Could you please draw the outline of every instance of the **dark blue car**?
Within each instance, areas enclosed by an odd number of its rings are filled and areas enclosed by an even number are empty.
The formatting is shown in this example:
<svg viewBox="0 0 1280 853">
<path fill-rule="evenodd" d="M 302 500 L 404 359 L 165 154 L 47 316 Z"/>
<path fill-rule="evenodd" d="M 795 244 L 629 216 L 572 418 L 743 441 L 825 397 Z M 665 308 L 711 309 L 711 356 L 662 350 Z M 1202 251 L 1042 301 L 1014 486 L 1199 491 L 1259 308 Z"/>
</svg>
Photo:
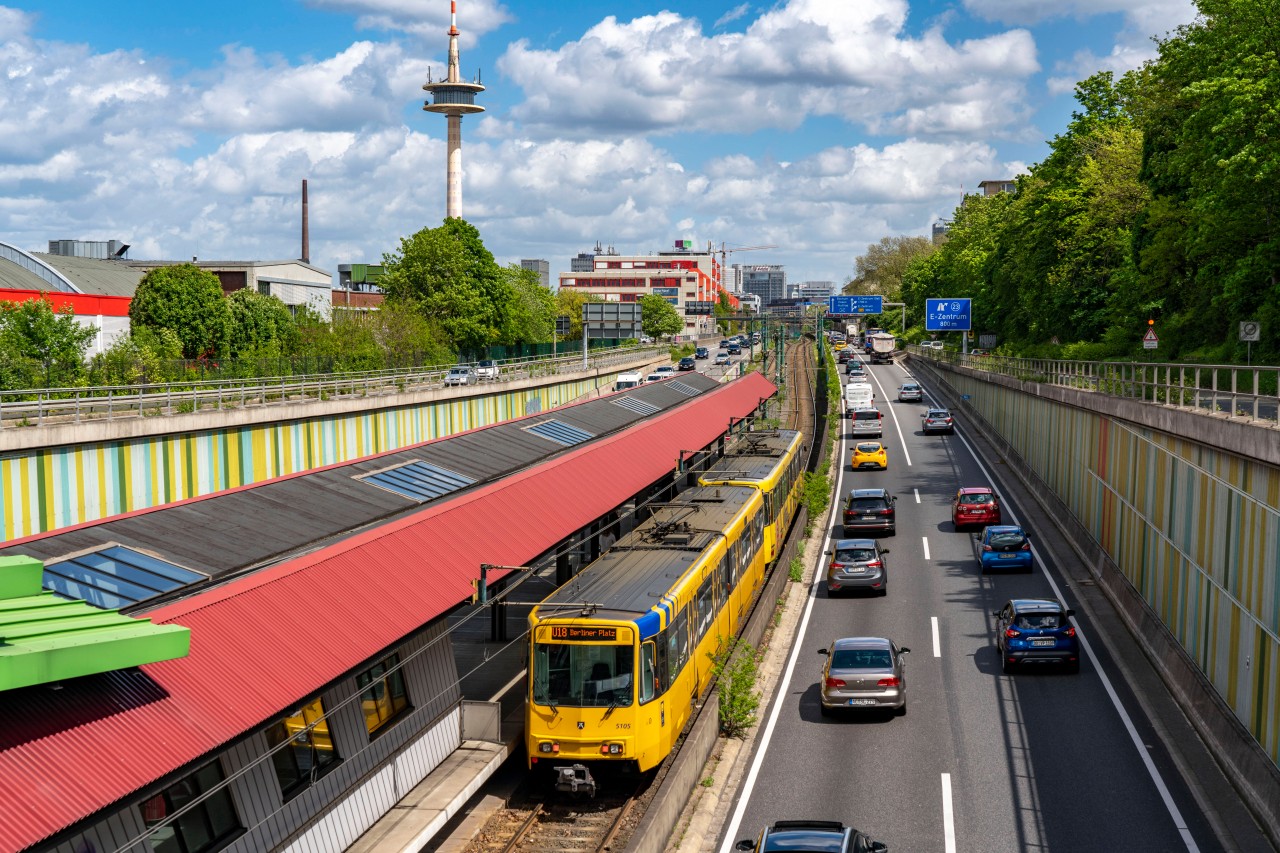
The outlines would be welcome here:
<svg viewBox="0 0 1280 853">
<path fill-rule="evenodd" d="M 1070 672 L 1079 672 L 1079 643 L 1076 630 L 1068 618 L 1075 613 L 1056 600 L 1046 599 L 1015 599 L 1007 602 L 1005 606 L 992 614 L 996 619 L 996 642 L 1001 660 L 1002 671 L 1006 673 L 1033 665 L 1058 665 Z"/>
<path fill-rule="evenodd" d="M 1033 568 L 1031 547 L 1027 536 L 1021 527 L 1010 525 L 991 525 L 984 528 L 977 545 L 977 555 L 983 573 L 993 570 L 1031 572 Z"/>
</svg>

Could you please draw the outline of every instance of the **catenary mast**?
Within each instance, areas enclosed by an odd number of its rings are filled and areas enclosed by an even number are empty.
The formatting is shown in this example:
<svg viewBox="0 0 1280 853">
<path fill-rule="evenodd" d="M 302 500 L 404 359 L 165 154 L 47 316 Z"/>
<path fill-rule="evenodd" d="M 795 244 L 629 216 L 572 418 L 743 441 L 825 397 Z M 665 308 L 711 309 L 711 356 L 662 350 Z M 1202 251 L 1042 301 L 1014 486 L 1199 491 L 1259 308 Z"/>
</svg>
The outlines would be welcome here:
<svg viewBox="0 0 1280 853">
<path fill-rule="evenodd" d="M 447 198 L 446 217 L 451 218 L 462 218 L 462 162 L 461 117 L 465 114 L 484 112 L 484 107 L 474 103 L 476 94 L 483 91 L 485 87 L 478 82 L 466 82 L 461 80 L 459 69 L 458 30 L 456 25 L 457 11 L 457 0 L 451 0 L 451 25 L 449 30 L 448 69 L 446 80 L 439 82 L 428 81 L 423 87 L 432 97 L 432 101 L 424 104 L 424 111 L 445 114 L 448 120 L 447 141 Z"/>
</svg>

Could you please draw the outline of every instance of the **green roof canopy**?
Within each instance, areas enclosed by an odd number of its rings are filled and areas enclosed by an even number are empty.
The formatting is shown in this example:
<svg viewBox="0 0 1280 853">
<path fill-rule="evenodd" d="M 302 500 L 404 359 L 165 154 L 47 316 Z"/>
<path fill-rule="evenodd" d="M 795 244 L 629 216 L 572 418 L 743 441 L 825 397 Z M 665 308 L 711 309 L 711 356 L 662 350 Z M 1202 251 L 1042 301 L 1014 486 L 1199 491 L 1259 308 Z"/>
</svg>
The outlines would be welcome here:
<svg viewBox="0 0 1280 853">
<path fill-rule="evenodd" d="M 42 589 L 43 564 L 38 559 L 22 556 L 0 557 L 0 691 L 137 666 L 186 656 L 189 651 L 190 629 L 176 625 L 153 625 L 149 620 L 123 616 L 118 611 L 98 609 L 82 601 L 64 600 Z"/>
</svg>

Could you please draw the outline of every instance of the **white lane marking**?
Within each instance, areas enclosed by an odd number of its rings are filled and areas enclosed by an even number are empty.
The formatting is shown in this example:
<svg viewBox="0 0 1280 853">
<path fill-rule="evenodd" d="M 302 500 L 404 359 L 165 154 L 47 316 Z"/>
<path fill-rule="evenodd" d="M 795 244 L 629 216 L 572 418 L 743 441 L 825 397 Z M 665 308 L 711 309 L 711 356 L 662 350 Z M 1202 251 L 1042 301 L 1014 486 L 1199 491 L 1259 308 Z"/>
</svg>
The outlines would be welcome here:
<svg viewBox="0 0 1280 853">
<path fill-rule="evenodd" d="M 913 489 L 916 504 L 920 504 L 921 502 L 919 494 L 918 489 L 914 488 Z"/>
<path fill-rule="evenodd" d="M 925 560 L 931 559 L 929 545 L 927 537 L 922 537 L 924 556 Z"/>
<path fill-rule="evenodd" d="M 800 650 L 806 646 L 806 632 L 816 598 L 818 580 L 816 574 L 797 632 L 797 640 L 793 648 L 780 682 L 784 690 L 779 692 L 762 734 L 760 741 L 737 803 L 726 831 L 720 853 L 731 853 L 736 840 L 750 798 L 765 758 L 783 706 L 785 702 L 785 687 L 790 684 Z M 835 491 L 836 496 L 843 494 L 842 484 L 845 471 L 842 449 Z M 828 527 L 824 534 L 821 553 L 825 554 L 830 545 L 832 528 Z"/>
<path fill-rule="evenodd" d="M 942 773 L 941 777 L 944 832 L 944 848 L 947 853 L 956 853 L 956 843 L 950 773 Z"/>
<path fill-rule="evenodd" d="M 912 462 L 902 430 L 901 425 L 896 414 L 896 410 L 890 402 L 882 384 L 874 371 L 869 371 L 872 379 L 879 388 L 894 423 L 895 429 L 899 437 L 903 455 L 907 465 L 912 467 Z"/>
<path fill-rule="evenodd" d="M 1110 679 L 1102 668 L 1083 630 L 1077 621 L 1073 619 L 1079 641 L 1099 678 L 1166 807 L 1189 853 L 1198 853 L 1198 847 L 1166 784 L 1151 758 L 1144 741 L 1140 738 L 1131 718 L 1115 691 Z M 1049 583 L 1058 599 L 1066 602 L 1060 588 L 1043 564 L 1037 550 L 1033 544 L 1032 549 L 1033 559 Z M 961 434 L 956 434 L 991 484 L 996 482 L 970 444 Z M 1015 524 L 1020 524 L 1010 506 L 1008 515 Z"/>
<path fill-rule="evenodd" d="M 497 702 L 526 675 L 526 670 L 523 669 L 487 701 L 492 702 Z"/>
<path fill-rule="evenodd" d="M 932 616 L 931 621 L 933 647 L 934 657 L 940 657 L 940 645 L 939 622 L 937 616 Z"/>
</svg>

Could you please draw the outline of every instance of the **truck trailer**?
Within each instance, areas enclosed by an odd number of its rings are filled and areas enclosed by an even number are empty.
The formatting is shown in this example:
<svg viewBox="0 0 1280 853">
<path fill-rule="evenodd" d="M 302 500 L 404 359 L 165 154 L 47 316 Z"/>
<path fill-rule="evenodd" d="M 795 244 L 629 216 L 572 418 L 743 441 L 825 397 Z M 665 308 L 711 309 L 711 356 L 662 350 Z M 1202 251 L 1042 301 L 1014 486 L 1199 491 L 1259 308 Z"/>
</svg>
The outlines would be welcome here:
<svg viewBox="0 0 1280 853">
<path fill-rule="evenodd" d="M 896 339 L 891 333 L 880 332 L 868 338 L 871 345 L 871 360 L 873 364 L 891 363 L 896 343 Z"/>
</svg>

